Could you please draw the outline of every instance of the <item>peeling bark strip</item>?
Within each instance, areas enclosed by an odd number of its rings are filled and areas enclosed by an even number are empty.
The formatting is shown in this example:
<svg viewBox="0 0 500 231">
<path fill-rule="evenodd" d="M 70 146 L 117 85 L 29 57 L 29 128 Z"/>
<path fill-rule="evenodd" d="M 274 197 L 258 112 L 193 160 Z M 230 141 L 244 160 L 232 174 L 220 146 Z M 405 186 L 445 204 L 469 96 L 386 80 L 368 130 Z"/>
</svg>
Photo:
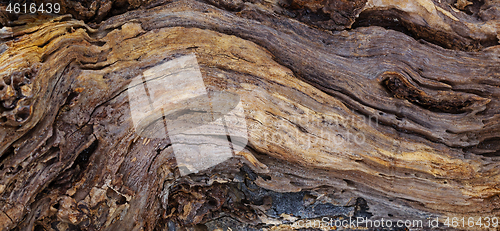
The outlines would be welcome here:
<svg viewBox="0 0 500 231">
<path fill-rule="evenodd" d="M 301 229 L 296 224 L 326 219 L 419 220 L 456 218 L 500 217 L 500 62 L 498 1 L 435 1 L 299 1 L 192 0 L 172 1 L 91 1 L 64 1 L 61 5 L 65 16 L 1 15 L 0 46 L 0 230 L 218 230 Z M 156 72 L 170 62 L 189 55 L 196 56 L 205 92 L 195 101 L 180 101 L 169 105 L 169 114 L 161 107 L 139 111 L 140 133 L 132 115 L 132 105 L 148 107 L 143 101 L 131 102 L 133 96 L 128 89 L 147 84 L 151 98 L 161 86 L 148 86 L 156 82 L 172 87 L 184 84 L 182 77 L 176 80 Z M 179 165 L 182 161 L 175 149 L 176 142 L 189 146 L 196 142 L 210 145 L 202 134 L 185 140 L 188 128 L 197 127 L 188 122 L 217 121 L 221 118 L 225 120 L 201 131 L 216 137 L 219 147 L 230 147 L 232 157 L 212 167 L 188 175 Z M 230 129 L 246 123 L 246 135 Z M 182 156 L 197 165 L 205 160 Z M 438 229 L 457 230 L 440 222 Z M 153 136 L 159 127 L 165 129 L 161 136 Z M 166 123 L 188 114 L 177 123 Z M 234 107 L 242 110 L 227 116 Z M 166 102 L 178 100 L 171 95 Z"/>
</svg>

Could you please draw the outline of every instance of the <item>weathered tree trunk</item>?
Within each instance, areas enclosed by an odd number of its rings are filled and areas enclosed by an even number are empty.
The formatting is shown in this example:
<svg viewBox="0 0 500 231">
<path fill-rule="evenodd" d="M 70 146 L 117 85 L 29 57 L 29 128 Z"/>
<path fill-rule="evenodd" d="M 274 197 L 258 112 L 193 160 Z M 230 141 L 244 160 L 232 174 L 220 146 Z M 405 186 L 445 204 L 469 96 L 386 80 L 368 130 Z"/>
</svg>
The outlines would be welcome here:
<svg viewBox="0 0 500 231">
<path fill-rule="evenodd" d="M 407 0 L 336 0 L 314 1 L 297 0 L 115 1 L 65 1 L 61 3 L 61 15 L 15 15 L 5 13 L 5 4 L 1 14 L 0 84 L 0 230 L 204 230 L 301 229 L 315 221 L 360 219 L 383 220 L 419 220 L 424 223 L 410 228 L 429 229 L 429 221 L 439 218 L 439 229 L 485 229 L 475 224 L 470 226 L 467 219 L 500 218 L 500 3 L 496 1 Z M 207 122 L 200 111 L 217 108 L 211 103 L 220 95 L 224 107 L 233 103 L 224 94 L 236 95 L 241 114 L 212 116 L 211 128 L 202 132 L 223 131 L 221 139 L 230 142 L 232 158 L 197 172 L 188 167 L 217 161 L 203 156 L 193 157 L 187 168 L 179 166 L 182 159 L 175 147 L 177 140 L 197 122 Z M 158 116 L 148 109 L 156 95 L 147 90 L 165 87 L 163 98 L 175 100 L 177 88 L 195 89 L 193 79 L 173 79 L 177 71 L 188 70 L 201 72 L 202 83 L 211 101 L 172 104 L 174 114 Z M 231 117 L 245 123 L 244 134 L 231 133 Z M 168 67 L 187 57 L 195 57 L 196 65 L 189 63 L 168 72 Z M 461 220 L 458 227 L 448 227 L 443 222 L 454 217 Z M 146 84 L 146 99 L 132 101 Z M 165 136 L 156 134 L 162 122 L 168 124 Z M 192 116 L 174 125 L 170 119 L 188 115 Z M 139 127 L 134 112 L 145 118 Z M 493 219 L 489 228 L 500 231 L 500 224 L 493 226 Z M 201 136 L 183 142 L 201 142 Z M 357 224 L 350 229 L 365 228 L 367 224 Z"/>
</svg>

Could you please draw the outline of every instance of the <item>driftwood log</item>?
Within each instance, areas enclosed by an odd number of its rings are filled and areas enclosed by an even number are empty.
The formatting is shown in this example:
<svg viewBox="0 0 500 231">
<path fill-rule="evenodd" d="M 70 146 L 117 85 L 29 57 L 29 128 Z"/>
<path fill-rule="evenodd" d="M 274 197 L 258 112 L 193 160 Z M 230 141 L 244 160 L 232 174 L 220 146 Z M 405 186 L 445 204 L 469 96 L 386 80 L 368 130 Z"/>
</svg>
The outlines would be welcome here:
<svg viewBox="0 0 500 231">
<path fill-rule="evenodd" d="M 97 0 L 80 1 L 62 0 L 60 15 L 18 15 L 1 12 L 0 77 L 0 230 L 285 230 L 316 227 L 295 226 L 324 219 L 423 220 L 423 227 L 405 227 L 426 230 L 428 221 L 439 218 L 439 229 L 485 229 L 477 225 L 467 226 L 467 220 L 500 216 L 500 2 L 493 0 L 472 1 L 460 0 L 329 0 L 317 1 L 295 0 L 193 0 L 171 1 Z M 245 133 L 229 138 L 233 157 L 200 171 L 188 172 L 179 166 L 171 129 L 164 137 L 145 134 L 156 127 L 153 120 L 142 124 L 146 133 L 139 132 L 133 114 L 131 84 L 142 76 L 137 85 L 156 82 L 143 76 L 159 76 L 165 80 L 156 86 L 173 89 L 177 87 L 160 66 L 193 56 L 207 93 L 226 92 L 238 96 L 241 113 L 233 116 L 247 123 Z M 445 218 L 465 218 L 465 226 L 451 227 L 445 225 Z M 195 118 L 175 127 L 181 131 Z M 245 143 L 236 151 L 238 137 Z M 146 100 L 134 105 L 148 105 Z"/>
</svg>

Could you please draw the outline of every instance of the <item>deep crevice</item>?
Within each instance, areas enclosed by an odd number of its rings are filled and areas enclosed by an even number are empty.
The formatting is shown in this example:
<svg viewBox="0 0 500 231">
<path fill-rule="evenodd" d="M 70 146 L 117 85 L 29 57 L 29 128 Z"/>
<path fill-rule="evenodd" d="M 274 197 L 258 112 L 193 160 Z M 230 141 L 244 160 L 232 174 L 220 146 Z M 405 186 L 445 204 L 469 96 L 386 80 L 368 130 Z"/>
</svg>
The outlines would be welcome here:
<svg viewBox="0 0 500 231">
<path fill-rule="evenodd" d="M 73 165 L 78 165 L 82 168 L 80 169 L 85 169 L 87 166 L 91 155 L 97 150 L 98 144 L 99 143 L 97 139 L 95 139 L 89 147 L 85 149 L 79 154 L 75 160 Z"/>
<path fill-rule="evenodd" d="M 458 35 L 428 27 L 419 25 L 415 23 L 407 21 L 411 19 L 405 19 L 407 13 L 396 9 L 391 9 L 387 10 L 366 10 L 360 13 L 358 17 L 350 29 L 356 29 L 362 27 L 378 26 L 383 28 L 400 32 L 405 34 L 417 40 L 424 41 L 438 46 L 445 49 L 468 51 L 475 51 L 484 48 L 499 45 L 498 39 L 494 37 L 486 38 L 480 41 L 465 37 L 461 37 Z"/>
<path fill-rule="evenodd" d="M 484 140 L 474 147 L 465 148 L 464 151 L 467 152 L 471 152 L 484 157 L 490 157 L 494 158 L 496 157 L 500 157 L 500 137 L 493 137 L 495 138 L 490 138 Z"/>
<path fill-rule="evenodd" d="M 84 172 L 88 165 L 91 155 L 96 151 L 98 147 L 98 142 L 96 138 L 89 147 L 80 152 L 73 163 L 70 168 L 59 174 L 55 180 L 51 182 L 48 188 L 52 187 L 56 187 L 71 182 L 77 182 L 82 176 L 81 172 Z"/>
<path fill-rule="evenodd" d="M 417 40 L 420 39 L 416 35 L 405 26 L 400 19 L 398 14 L 400 14 L 395 10 L 388 10 L 386 11 L 365 11 L 361 12 L 351 27 L 352 30 L 362 27 L 378 26 L 386 29 L 391 30 L 397 31 L 405 34 Z"/>
<path fill-rule="evenodd" d="M 15 150 L 13 146 L 10 146 L 10 147 L 6 149 L 2 155 L 0 155 L 0 164 L 2 164 L 0 167 L 0 169 L 1 171 L 4 167 L 3 161 L 10 156 L 14 155 Z"/>
</svg>

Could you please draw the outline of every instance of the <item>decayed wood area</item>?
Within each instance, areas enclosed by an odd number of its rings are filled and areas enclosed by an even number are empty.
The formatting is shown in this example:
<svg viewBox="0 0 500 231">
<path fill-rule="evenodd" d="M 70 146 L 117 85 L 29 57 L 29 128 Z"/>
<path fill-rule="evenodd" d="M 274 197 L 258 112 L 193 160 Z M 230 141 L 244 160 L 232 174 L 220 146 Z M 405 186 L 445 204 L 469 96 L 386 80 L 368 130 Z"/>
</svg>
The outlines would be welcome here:
<svg viewBox="0 0 500 231">
<path fill-rule="evenodd" d="M 95 0 L 79 1 L 63 0 L 61 15 L 1 15 L 0 86 L 0 230 L 227 230 L 292 229 L 293 222 L 329 218 L 411 219 L 500 217 L 500 2 L 493 0 L 474 1 L 458 0 L 329 0 L 317 1 L 295 0 L 189 0 L 173 1 Z M 135 132 L 126 90 L 132 79 L 152 67 L 189 54 L 195 54 L 207 90 L 237 93 L 242 100 L 248 132 L 248 145 L 232 158 L 209 169 L 188 175 L 179 174 L 170 138 L 147 138 Z M 438 229 L 447 229 L 442 223 Z"/>
</svg>

